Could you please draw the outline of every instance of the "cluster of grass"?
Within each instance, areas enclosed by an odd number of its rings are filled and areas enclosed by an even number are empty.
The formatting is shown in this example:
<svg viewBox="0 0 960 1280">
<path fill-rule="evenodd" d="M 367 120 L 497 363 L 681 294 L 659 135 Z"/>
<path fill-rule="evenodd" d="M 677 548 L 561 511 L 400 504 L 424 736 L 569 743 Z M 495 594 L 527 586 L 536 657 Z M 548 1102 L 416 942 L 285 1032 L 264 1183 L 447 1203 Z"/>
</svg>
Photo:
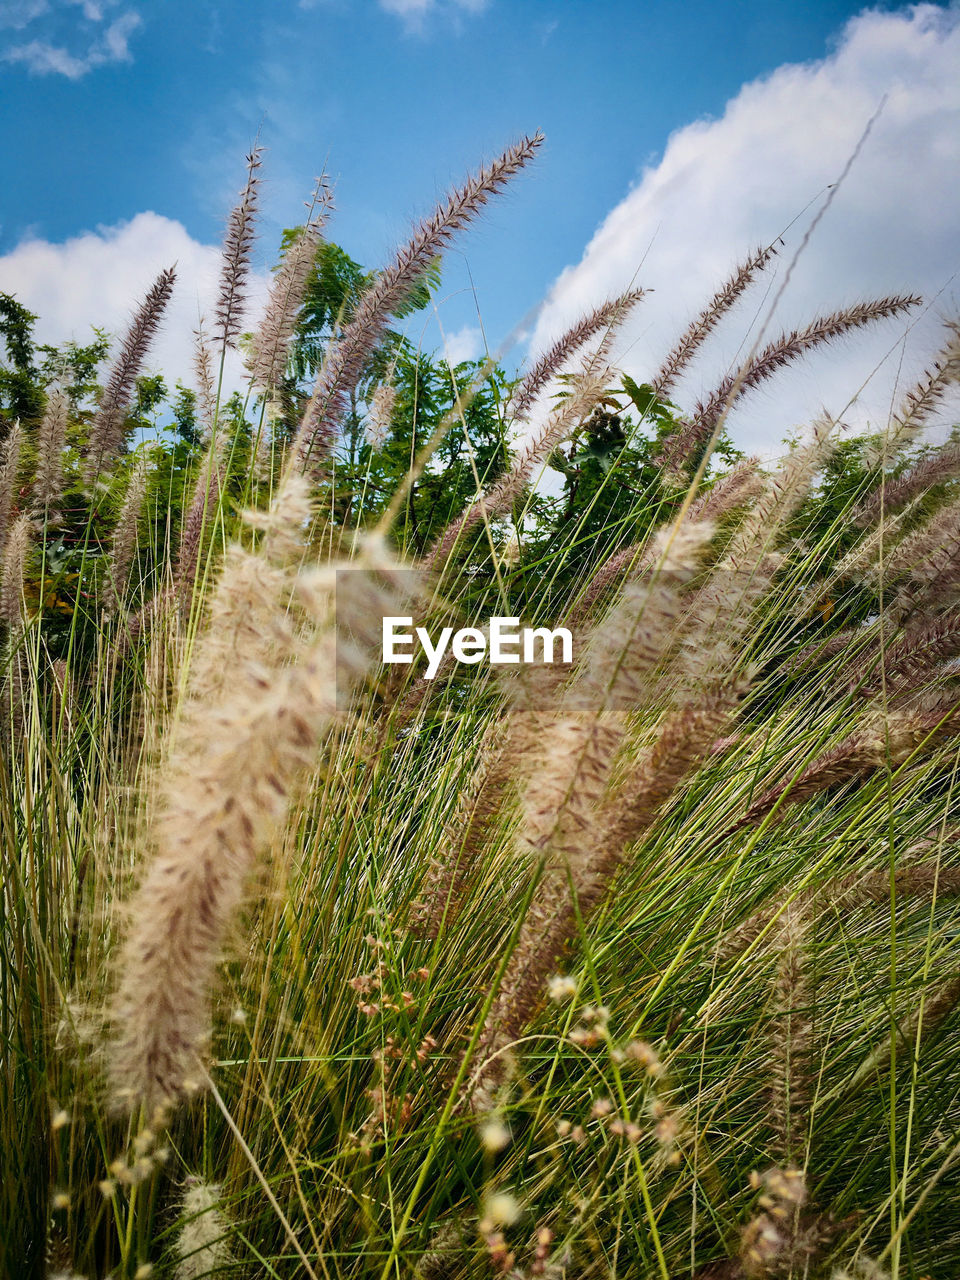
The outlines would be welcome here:
<svg viewBox="0 0 960 1280">
<path fill-rule="evenodd" d="M 952 1047 L 960 995 L 956 776 L 960 718 L 954 663 L 960 652 L 960 450 L 954 441 L 917 453 L 918 434 L 960 375 L 957 330 L 882 433 L 859 443 L 858 469 L 839 472 L 836 426 L 822 421 L 776 465 L 710 466 L 730 405 L 784 364 L 838 334 L 903 313 L 915 298 L 862 303 L 755 348 L 712 397 L 679 420 L 663 407 L 679 374 L 771 255 L 755 254 L 716 295 L 644 387 L 624 381 L 642 418 L 604 459 L 594 493 L 547 538 L 528 536 L 537 469 L 608 404 L 611 336 L 641 294 L 628 292 L 582 320 L 520 381 L 503 413 L 514 454 L 418 561 L 399 556 L 390 531 L 442 438 L 461 429 L 484 369 L 417 453 L 375 526 L 345 527 L 334 501 L 338 427 L 390 317 L 407 305 L 446 242 L 537 150 L 527 139 L 453 193 L 344 316 L 294 431 L 271 430 L 271 415 L 329 202 L 322 183 L 247 351 L 255 433 L 237 458 L 216 375 L 240 334 L 260 158 L 229 224 L 219 313 L 197 359 L 202 448 L 196 461 L 153 474 L 130 413 L 136 380 L 174 281 L 165 272 L 137 314 L 91 414 L 77 415 L 69 387 L 45 386 L 36 418 L 8 431 L 0 477 L 3 630 L 0 942 L 0 1265 L 9 1276 L 514 1277 L 953 1277 L 960 1269 L 960 1073 Z M 572 626 L 576 660 L 503 678 L 489 669 L 383 669 L 376 651 L 384 612 L 469 624 L 521 610 L 530 623 Z M 80 591 L 65 619 L 47 585 L 66 523 L 71 523 Z M 621 484 L 638 432 L 658 428 L 650 484 Z M 381 448 L 394 410 L 388 381 L 375 393 L 369 433 Z M 544 408 L 544 391 L 565 369 L 564 394 Z M 595 523 L 613 491 L 617 517 Z"/>
</svg>

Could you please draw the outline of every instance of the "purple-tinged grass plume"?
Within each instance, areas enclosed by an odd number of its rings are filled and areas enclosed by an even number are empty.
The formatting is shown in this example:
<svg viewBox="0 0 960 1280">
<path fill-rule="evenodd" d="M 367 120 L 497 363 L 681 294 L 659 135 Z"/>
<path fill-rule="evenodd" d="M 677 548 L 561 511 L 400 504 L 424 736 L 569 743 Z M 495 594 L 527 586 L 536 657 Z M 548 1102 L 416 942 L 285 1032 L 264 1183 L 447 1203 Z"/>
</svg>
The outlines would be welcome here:
<svg viewBox="0 0 960 1280">
<path fill-rule="evenodd" d="M 508 414 L 515 421 L 526 421 L 537 398 L 552 378 L 561 371 L 574 354 L 599 332 L 618 328 L 645 294 L 644 289 L 635 289 L 608 300 L 583 317 L 556 340 L 537 360 L 524 377 L 508 404 Z"/>
<path fill-rule="evenodd" d="M 54 518 L 54 512 L 63 494 L 64 474 L 63 452 L 65 448 L 70 402 L 68 392 L 60 387 L 53 387 L 48 391 L 44 414 L 37 433 L 37 458 L 33 494 L 34 503 L 48 520 Z"/>
<path fill-rule="evenodd" d="M 23 433 L 18 419 L 10 427 L 4 446 L 3 461 L 0 465 L 0 555 L 8 537 L 13 513 L 19 499 L 19 474 Z"/>
<path fill-rule="evenodd" d="M 256 145 L 247 156 L 247 180 L 239 201 L 229 215 L 222 251 L 222 261 L 218 299 L 216 303 L 214 336 L 221 350 L 234 346 L 242 331 L 246 306 L 252 251 L 255 238 L 259 193 L 262 147 Z"/>
<path fill-rule="evenodd" d="M 307 220 L 285 252 L 275 275 L 262 319 L 255 333 L 248 365 L 254 385 L 267 396 L 278 387 L 286 371 L 290 347 L 307 283 L 314 267 L 324 225 L 332 205 L 332 192 L 325 178 L 321 177 L 317 182 L 308 210 Z"/>
<path fill-rule="evenodd" d="M 150 347 L 158 331 L 166 308 L 172 294 L 176 276 L 175 268 L 170 268 L 160 273 L 138 309 L 115 358 L 90 427 L 85 464 L 85 476 L 90 483 L 122 452 L 127 438 L 126 422 L 137 380 Z"/>
<path fill-rule="evenodd" d="M 662 400 L 671 390 L 677 379 L 690 363 L 697 351 L 722 318 L 745 292 L 756 276 L 768 263 L 777 250 L 772 246 L 757 250 L 738 266 L 731 278 L 721 287 L 706 306 L 686 329 L 650 382 L 657 397 Z"/>
<path fill-rule="evenodd" d="M 804 328 L 782 334 L 735 371 L 727 375 L 707 400 L 699 403 L 689 421 L 665 441 L 662 455 L 667 466 L 674 469 L 680 467 L 696 449 L 708 440 L 723 415 L 745 394 L 806 353 L 845 334 L 887 318 L 895 317 L 920 304 L 922 300 L 916 295 L 896 295 L 858 304 L 816 319 Z"/>
<path fill-rule="evenodd" d="M 543 141 L 542 134 L 523 138 L 490 165 L 485 166 L 452 193 L 420 226 L 388 267 L 381 271 L 358 301 L 352 319 L 331 344 L 301 422 L 294 446 L 302 468 L 314 467 L 322 460 L 344 411 L 351 388 L 355 386 L 385 330 L 388 320 L 406 301 L 431 264 L 458 231 L 462 230 L 495 194 L 531 160 Z"/>
</svg>

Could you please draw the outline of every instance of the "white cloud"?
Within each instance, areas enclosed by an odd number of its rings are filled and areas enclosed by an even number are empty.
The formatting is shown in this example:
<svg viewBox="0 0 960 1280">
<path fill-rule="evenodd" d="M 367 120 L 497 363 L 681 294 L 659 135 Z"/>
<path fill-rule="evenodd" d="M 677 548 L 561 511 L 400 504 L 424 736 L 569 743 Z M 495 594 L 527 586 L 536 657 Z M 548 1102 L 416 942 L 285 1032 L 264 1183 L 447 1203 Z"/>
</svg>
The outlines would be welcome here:
<svg viewBox="0 0 960 1280">
<path fill-rule="evenodd" d="M 467 325 L 456 331 L 445 336 L 443 347 L 443 354 L 449 365 L 453 367 L 464 361 L 478 359 L 483 353 L 484 349 L 482 332 L 479 327 Z"/>
<path fill-rule="evenodd" d="M 6 28 L 17 30 L 22 29 L 49 10 L 49 0 L 0 0 L 0 29 Z"/>
<path fill-rule="evenodd" d="M 82 234 L 58 245 L 41 239 L 27 240 L 0 258 L 0 287 L 38 315 L 37 340 L 55 344 L 70 340 L 89 342 L 94 324 L 118 335 L 125 329 L 134 308 L 161 269 L 177 264 L 177 283 L 159 335 L 147 361 L 150 371 L 163 371 L 171 386 L 177 377 L 192 386 L 193 334 L 201 315 L 212 316 L 220 268 L 220 248 L 194 241 L 180 222 L 146 211 L 125 223 Z M 251 277 L 251 318 L 258 316 L 270 282 L 264 273 Z M 242 385 L 240 358 L 232 356 L 227 378 L 228 391 Z"/>
<path fill-rule="evenodd" d="M 405 17 L 415 17 L 423 14 L 433 6 L 435 0 L 379 0 L 381 7 L 387 11 Z"/>
<path fill-rule="evenodd" d="M 387 12 L 398 16 L 409 26 L 418 27 L 429 12 L 435 11 L 452 13 L 463 12 L 477 15 L 488 7 L 489 0 L 449 0 L 445 3 L 441 0 L 378 0 L 380 7 Z"/>
<path fill-rule="evenodd" d="M 781 66 L 772 75 L 744 86 L 718 119 L 693 123 L 672 135 L 660 161 L 645 168 L 637 184 L 601 224 L 578 264 L 568 267 L 555 283 L 532 337 L 535 352 L 587 308 L 636 281 L 656 291 L 641 303 L 622 336 L 623 365 L 636 377 L 649 376 L 683 327 L 749 248 L 772 240 L 839 175 L 884 93 L 888 99 L 865 147 L 801 257 L 768 334 L 866 296 L 918 290 L 928 299 L 948 287 L 910 333 L 904 354 L 896 348 L 844 418 L 850 422 L 885 421 L 897 376 L 908 382 L 938 340 L 938 317 L 959 310 L 960 288 L 948 280 L 960 265 L 960 75 L 960 9 L 923 4 L 899 13 L 865 12 L 847 24 L 833 53 L 817 63 Z M 839 413 L 907 327 L 892 321 L 876 333 L 850 337 L 841 346 L 809 357 L 802 368 L 780 375 L 733 415 L 730 425 L 741 445 L 771 449 L 792 426 L 809 420 L 822 404 Z M 743 300 L 675 394 L 683 406 L 710 390 L 736 356 L 758 314 L 765 314 L 763 283 Z M 771 300 L 814 212 L 816 203 L 785 234 Z"/>
<path fill-rule="evenodd" d="M 96 22 L 102 21 L 104 14 L 104 5 L 91 0 L 66 0 L 67 4 L 75 5 L 81 8 L 84 16 L 89 21 Z M 114 0 L 106 0 L 107 5 Z"/>
<path fill-rule="evenodd" d="M 122 13 L 104 28 L 97 27 L 104 19 L 104 6 L 89 0 L 65 0 L 67 6 L 81 8 L 82 20 L 79 24 L 73 23 L 69 43 L 56 43 L 48 39 L 38 38 L 7 47 L 0 52 L 0 61 L 23 65 L 30 73 L 39 75 L 58 74 L 72 80 L 79 79 L 98 67 L 132 61 L 129 43 L 131 35 L 141 24 L 141 17 L 132 10 Z M 18 0 L 15 4 L 4 6 L 14 14 L 8 18 L 0 9 L 0 24 L 23 29 L 37 18 L 49 14 L 50 7 L 46 0 Z"/>
</svg>

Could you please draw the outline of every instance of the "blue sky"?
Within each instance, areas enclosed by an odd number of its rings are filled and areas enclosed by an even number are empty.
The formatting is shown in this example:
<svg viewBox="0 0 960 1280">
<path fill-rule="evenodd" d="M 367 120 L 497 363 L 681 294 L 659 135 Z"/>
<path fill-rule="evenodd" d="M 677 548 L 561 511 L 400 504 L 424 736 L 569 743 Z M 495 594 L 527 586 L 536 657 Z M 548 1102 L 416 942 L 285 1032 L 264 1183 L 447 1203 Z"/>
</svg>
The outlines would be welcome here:
<svg viewBox="0 0 960 1280">
<path fill-rule="evenodd" d="M 127 0 L 0 0 L 0 75 L 8 176 L 0 206 L 0 271 L 28 290 L 23 244 L 56 246 L 151 213 L 176 225 L 198 246 L 214 245 L 242 175 L 242 155 L 258 131 L 267 148 L 264 235 L 257 266 L 269 266 L 280 227 L 297 220 L 314 175 L 325 165 L 336 181 L 337 211 L 330 234 L 367 265 L 375 265 L 453 180 L 522 132 L 542 128 L 548 139 L 542 157 L 449 258 L 444 323 L 449 332 L 477 324 L 467 280 L 476 284 L 485 327 L 494 345 L 581 264 L 585 247 L 616 210 L 662 166 L 671 136 L 711 121 L 719 130 L 745 92 L 790 68 L 837 63 L 861 6 L 843 3 L 629 3 L 618 0 L 314 0 L 221 4 L 201 0 L 127 4 Z M 882 33 L 903 31 L 920 47 L 916 11 L 873 6 L 867 64 Z M 655 215 L 620 257 L 617 270 L 629 274 L 670 232 Z M 835 176 L 831 160 L 783 205 L 794 213 Z M 733 259 L 748 244 L 718 245 L 697 285 L 701 297 L 716 284 L 714 258 Z M 770 238 L 784 225 L 776 208 L 756 233 Z M 956 19 L 956 6 L 921 6 L 935 26 L 937 12 Z M 700 206 L 701 236 L 709 237 L 715 210 Z M 90 318 L 96 315 L 96 272 L 76 287 L 91 287 Z M 874 68 L 877 100 L 885 73 Z M 843 119 L 828 133 L 846 136 Z"/>
</svg>

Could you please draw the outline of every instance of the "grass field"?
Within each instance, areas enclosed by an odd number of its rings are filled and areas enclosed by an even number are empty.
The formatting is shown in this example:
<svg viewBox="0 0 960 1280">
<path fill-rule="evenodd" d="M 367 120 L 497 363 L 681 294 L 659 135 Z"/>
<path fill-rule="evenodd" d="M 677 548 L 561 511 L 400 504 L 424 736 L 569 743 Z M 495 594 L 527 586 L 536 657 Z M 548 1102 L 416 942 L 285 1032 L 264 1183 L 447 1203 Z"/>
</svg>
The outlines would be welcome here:
<svg viewBox="0 0 960 1280">
<path fill-rule="evenodd" d="M 259 160 L 227 230 L 221 304 L 199 362 L 203 439 L 182 471 L 163 470 L 129 425 L 137 377 L 174 281 L 162 276 L 112 355 L 95 408 L 78 415 L 68 389 L 47 380 L 37 420 L 8 424 L 0 480 L 3 642 L 0 945 L 0 1264 L 8 1276 L 486 1277 L 954 1277 L 960 1273 L 960 930 L 958 849 L 960 446 L 924 446 L 922 431 L 960 376 L 960 343 L 951 325 L 924 378 L 857 453 L 831 420 L 819 421 L 774 463 L 716 458 L 729 408 L 783 365 L 867 323 L 897 324 L 917 299 L 882 299 L 828 315 L 791 334 L 762 333 L 713 398 L 669 421 L 660 414 L 656 478 L 638 486 L 625 460 L 709 332 L 767 265 L 768 253 L 747 260 L 664 360 L 593 494 L 546 540 L 531 533 L 538 473 L 617 382 L 611 341 L 637 296 L 616 298 L 560 340 L 499 408 L 512 455 L 419 557 L 399 537 L 412 491 L 486 382 L 481 368 L 374 517 L 345 522 L 335 499 L 338 432 L 376 345 L 451 238 L 537 151 L 537 138 L 524 140 L 453 193 L 344 316 L 290 434 L 270 430 L 270 397 L 284 373 L 305 278 L 324 234 L 322 187 L 247 352 L 254 440 L 244 453 L 224 425 L 223 356 L 240 334 Z M 517 613 L 535 626 L 570 625 L 574 662 L 529 668 L 383 667 L 379 647 L 384 614 L 466 626 Z M 74 594 L 62 608 L 64 527 L 69 524 Z M 612 491 L 628 497 L 598 533 L 594 516 Z"/>
</svg>

